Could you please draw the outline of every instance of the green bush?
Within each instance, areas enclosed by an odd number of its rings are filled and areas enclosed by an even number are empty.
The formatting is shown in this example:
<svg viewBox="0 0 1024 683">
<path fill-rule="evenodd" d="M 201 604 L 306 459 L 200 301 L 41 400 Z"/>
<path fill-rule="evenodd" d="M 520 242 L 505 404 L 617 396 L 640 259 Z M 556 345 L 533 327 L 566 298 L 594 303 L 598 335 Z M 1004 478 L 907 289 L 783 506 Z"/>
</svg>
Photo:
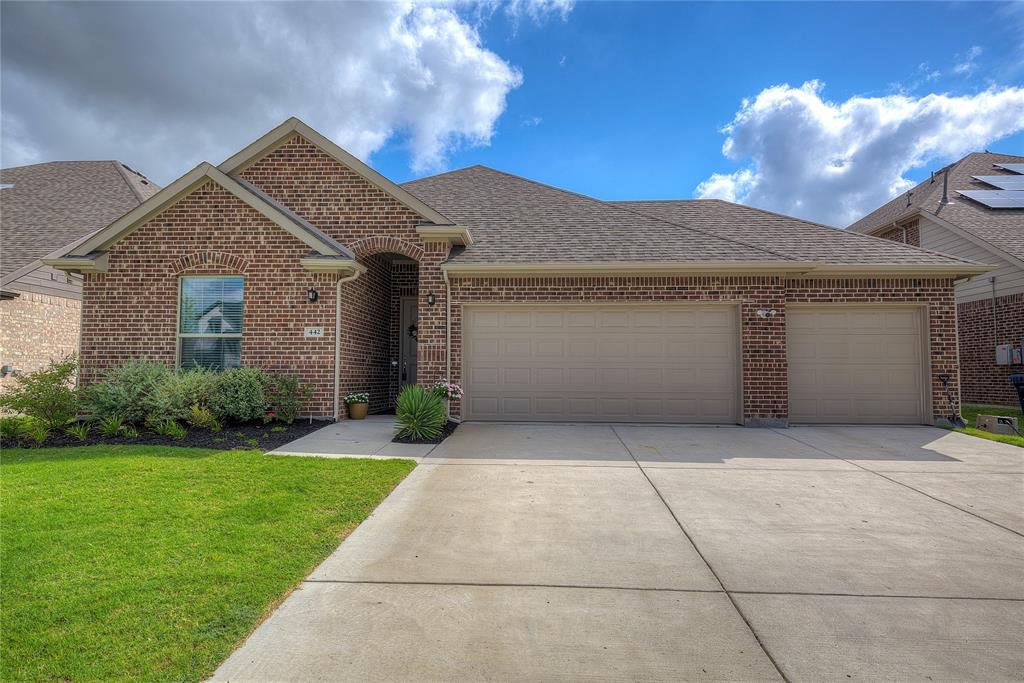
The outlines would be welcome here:
<svg viewBox="0 0 1024 683">
<path fill-rule="evenodd" d="M 221 425 L 212 411 L 208 408 L 196 403 L 191 408 L 190 413 L 186 420 L 191 426 L 216 432 L 221 431 Z"/>
<path fill-rule="evenodd" d="M 304 394 L 309 393 L 304 391 L 305 387 L 293 376 L 272 373 L 269 377 L 267 388 L 267 397 L 268 411 L 266 415 L 267 421 L 275 419 L 291 424 L 298 414 L 301 407 L 301 400 Z"/>
<path fill-rule="evenodd" d="M 119 436 L 124 428 L 124 421 L 120 416 L 115 414 L 100 418 L 98 423 L 100 432 L 104 437 L 113 438 Z"/>
<path fill-rule="evenodd" d="M 176 439 L 183 439 L 187 434 L 187 430 L 175 420 L 169 418 L 152 427 L 153 431 L 158 434 Z"/>
<path fill-rule="evenodd" d="M 24 430 L 24 435 L 38 444 L 42 444 L 49 437 L 49 430 L 46 424 L 41 420 L 37 419 L 33 419 Z"/>
<path fill-rule="evenodd" d="M 74 385 L 77 364 L 73 355 L 60 360 L 51 362 L 46 368 L 17 377 L 18 385 L 0 396 L 0 409 L 25 415 L 40 421 L 47 428 L 62 428 L 77 417 L 78 409 L 78 392 Z"/>
<path fill-rule="evenodd" d="M 439 437 L 446 421 L 445 405 L 438 396 L 418 385 L 409 385 L 403 389 L 396 399 L 396 435 L 400 438 L 415 440 L 431 440 Z"/>
<path fill-rule="evenodd" d="M 90 425 L 85 422 L 79 422 L 70 426 L 65 430 L 67 434 L 74 437 L 80 441 L 85 441 L 88 437 L 91 430 Z"/>
<path fill-rule="evenodd" d="M 159 421 L 170 419 L 180 421 L 189 419 L 192 413 L 192 407 L 196 405 L 204 407 L 208 404 L 218 378 L 216 373 L 200 368 L 194 370 L 170 372 L 155 386 L 151 395 L 147 422 L 152 415 Z"/>
<path fill-rule="evenodd" d="M 24 434 L 32 420 L 23 416 L 5 416 L 0 418 L 0 438 L 7 439 L 18 439 Z"/>
<path fill-rule="evenodd" d="M 219 419 L 241 422 L 263 418 L 267 411 L 267 389 L 270 377 L 264 371 L 254 368 L 238 368 L 225 371 L 216 377 L 209 400 L 209 407 Z"/>
<path fill-rule="evenodd" d="M 165 364 L 144 359 L 137 359 L 104 372 L 103 380 L 87 388 L 84 399 L 87 410 L 92 416 L 101 419 L 118 416 L 126 423 L 133 424 L 142 423 L 150 413 L 159 412 L 154 404 L 154 396 L 173 373 Z"/>
</svg>

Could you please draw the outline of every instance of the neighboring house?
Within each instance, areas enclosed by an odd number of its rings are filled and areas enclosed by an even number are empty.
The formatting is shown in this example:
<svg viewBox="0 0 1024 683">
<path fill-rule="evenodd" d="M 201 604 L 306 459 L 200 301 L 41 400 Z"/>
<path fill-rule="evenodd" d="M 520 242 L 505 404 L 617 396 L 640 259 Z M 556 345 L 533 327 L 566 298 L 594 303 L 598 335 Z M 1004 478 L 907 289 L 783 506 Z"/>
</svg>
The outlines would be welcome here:
<svg viewBox="0 0 1024 683">
<path fill-rule="evenodd" d="M 878 236 L 930 250 L 993 265 L 991 273 L 956 284 L 962 393 L 963 401 L 971 403 L 1013 405 L 1017 404 L 1017 396 L 1008 375 L 1024 372 L 1024 365 L 1017 363 L 1004 364 L 1004 358 L 997 359 L 997 346 L 1004 345 L 1002 350 L 1024 347 L 1024 157 L 983 152 L 970 154 L 934 174 L 927 180 L 851 225 L 849 230 Z M 1011 353 L 1007 357 L 1010 361 L 1017 360 Z"/>
<path fill-rule="evenodd" d="M 449 405 L 453 417 L 478 420 L 715 423 L 782 426 L 791 422 L 932 423 L 956 411 L 957 369 L 953 280 L 988 270 L 975 262 L 720 202 L 608 203 L 479 166 L 395 185 L 295 118 L 289 120 L 218 166 L 203 163 L 113 224 L 46 263 L 84 276 L 82 363 L 85 382 L 105 367 L 142 356 L 187 366 L 197 363 L 217 368 L 243 364 L 294 374 L 313 390 L 304 410 L 313 415 L 343 417 L 340 399 L 350 391 L 370 391 L 372 411 L 389 410 L 400 385 L 448 377 L 465 385 L 466 397 Z M 233 331 L 202 329 L 204 314 L 217 301 Z M 941 376 L 948 376 L 954 406 L 949 404 Z"/>
<path fill-rule="evenodd" d="M 154 194 L 159 188 L 140 174 L 117 161 L 74 161 L 44 163 L 0 170 L 0 312 L 0 364 L 16 372 L 29 372 L 45 366 L 49 361 L 78 351 L 81 290 L 81 278 L 44 265 L 41 260 L 52 252 L 104 227 Z M 0 378 L 0 389 L 14 380 L 7 371 Z"/>
</svg>

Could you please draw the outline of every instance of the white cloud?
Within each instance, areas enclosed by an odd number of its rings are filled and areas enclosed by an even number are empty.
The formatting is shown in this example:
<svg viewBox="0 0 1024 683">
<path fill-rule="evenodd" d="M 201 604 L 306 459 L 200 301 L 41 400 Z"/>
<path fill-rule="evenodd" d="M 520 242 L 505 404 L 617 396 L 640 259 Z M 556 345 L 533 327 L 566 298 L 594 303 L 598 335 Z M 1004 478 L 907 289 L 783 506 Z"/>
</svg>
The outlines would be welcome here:
<svg viewBox="0 0 1024 683">
<path fill-rule="evenodd" d="M 968 51 L 965 57 L 962 61 L 958 61 L 953 68 L 954 73 L 962 75 L 967 75 L 973 72 L 977 67 L 976 60 L 982 53 L 982 48 L 978 46 L 972 46 Z M 958 54 L 957 59 L 960 59 Z"/>
<path fill-rule="evenodd" d="M 165 184 L 203 159 L 217 163 L 287 117 L 297 115 L 359 157 L 368 158 L 390 140 L 399 139 L 409 146 L 412 167 L 419 172 L 441 168 L 453 148 L 489 144 L 510 92 L 523 82 L 521 72 L 485 46 L 476 28 L 459 15 L 456 4 L 370 3 L 229 3 L 5 3 L 2 31 L 3 166 L 57 159 L 120 158 Z M 530 17 L 569 10 L 562 3 L 525 3 L 516 10 Z"/>
<path fill-rule="evenodd" d="M 994 88 L 970 95 L 931 94 L 917 98 L 901 94 L 882 97 L 854 97 L 838 104 L 822 99 L 823 84 L 813 80 L 797 88 L 785 84 L 764 89 L 753 100 L 744 100 L 733 121 L 722 130 L 728 136 L 723 146 L 723 155 L 746 165 L 730 175 L 715 173 L 697 187 L 695 196 L 724 198 L 837 226 L 845 226 L 914 184 L 903 176 L 909 170 L 937 160 L 949 161 L 1024 129 L 1024 87 Z"/>
</svg>

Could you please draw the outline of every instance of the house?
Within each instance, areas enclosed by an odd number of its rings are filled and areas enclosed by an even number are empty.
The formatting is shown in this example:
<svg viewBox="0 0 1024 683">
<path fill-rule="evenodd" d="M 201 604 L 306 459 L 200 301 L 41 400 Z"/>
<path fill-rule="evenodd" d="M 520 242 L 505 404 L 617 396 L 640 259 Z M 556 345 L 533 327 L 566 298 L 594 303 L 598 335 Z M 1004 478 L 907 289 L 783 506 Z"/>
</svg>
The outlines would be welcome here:
<svg viewBox="0 0 1024 683">
<path fill-rule="evenodd" d="M 201 164 L 107 227 L 45 262 L 83 277 L 82 356 L 84 382 L 108 366 L 141 356 L 186 366 L 250 365 L 293 374 L 313 390 L 304 410 L 315 416 L 343 418 L 343 395 L 368 390 L 373 411 L 387 411 L 402 384 L 448 378 L 463 384 L 467 395 L 449 406 L 453 417 L 473 420 L 710 423 L 781 426 L 797 422 L 934 423 L 958 410 L 954 280 L 986 272 L 988 265 L 720 202 L 609 203 L 476 165 L 397 186 L 297 119 L 290 119 L 219 165 Z M 240 310 L 230 332 L 199 328 L 203 312 L 219 301 L 222 318 Z"/>
<path fill-rule="evenodd" d="M 992 264 L 996 267 L 984 276 L 959 282 L 955 287 L 958 317 L 962 396 L 966 403 L 1016 405 L 1018 399 L 1008 375 L 1024 372 L 1019 356 L 1011 352 L 1024 346 L 1024 157 L 983 152 L 972 153 L 934 174 L 930 178 L 849 226 L 850 231 L 872 235 L 971 260 Z"/>
<path fill-rule="evenodd" d="M 159 188 L 139 173 L 116 161 L 73 161 L 44 163 L 0 170 L 0 343 L 0 365 L 7 369 L 0 373 L 0 389 L 13 381 L 12 373 L 33 371 L 45 366 L 49 361 L 78 351 L 81 288 L 81 277 L 54 269 L 40 260 L 58 249 L 104 227 L 154 194 Z"/>
</svg>

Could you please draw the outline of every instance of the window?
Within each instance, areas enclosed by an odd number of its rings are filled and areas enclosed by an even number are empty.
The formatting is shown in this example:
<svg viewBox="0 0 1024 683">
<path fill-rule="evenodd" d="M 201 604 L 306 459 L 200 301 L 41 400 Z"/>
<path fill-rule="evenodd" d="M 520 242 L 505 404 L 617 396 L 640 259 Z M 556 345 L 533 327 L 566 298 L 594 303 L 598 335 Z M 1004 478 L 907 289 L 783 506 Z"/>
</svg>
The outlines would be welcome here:
<svg viewBox="0 0 1024 683">
<path fill-rule="evenodd" d="M 182 277 L 180 282 L 179 325 L 179 363 L 182 368 L 202 367 L 213 370 L 220 370 L 239 367 L 241 359 L 243 292 L 244 279 L 240 276 L 221 277 Z"/>
</svg>

